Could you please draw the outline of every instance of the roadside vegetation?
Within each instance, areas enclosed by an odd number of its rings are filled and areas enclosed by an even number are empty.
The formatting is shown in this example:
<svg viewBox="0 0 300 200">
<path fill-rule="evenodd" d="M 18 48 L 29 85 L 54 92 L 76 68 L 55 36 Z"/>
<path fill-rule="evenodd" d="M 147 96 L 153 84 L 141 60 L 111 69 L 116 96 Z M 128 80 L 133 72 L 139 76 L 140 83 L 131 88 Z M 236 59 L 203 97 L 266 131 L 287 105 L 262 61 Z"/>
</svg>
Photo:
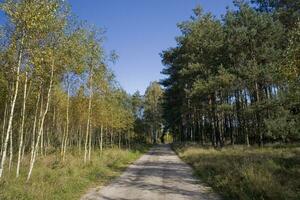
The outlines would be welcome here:
<svg viewBox="0 0 300 200">
<path fill-rule="evenodd" d="M 174 144 L 173 147 L 180 157 L 194 168 L 196 175 L 204 182 L 212 186 L 214 190 L 227 199 L 259 200 L 263 199 L 270 200 L 276 199 L 281 200 L 288 199 L 295 200 L 300 199 L 300 145 L 282 146 L 271 146 L 262 148 L 258 147 L 253 147 L 237 146 L 218 149 L 209 146 L 205 147 L 193 144 Z"/>
<path fill-rule="evenodd" d="M 72 151 L 68 154 L 67 158 L 63 163 L 59 158 L 59 153 L 52 153 L 40 159 L 36 164 L 34 174 L 30 182 L 26 182 L 26 170 L 21 170 L 19 179 L 16 179 L 14 173 L 8 173 L 0 182 L 0 200 L 18 199 L 20 200 L 43 199 L 47 200 L 74 199 L 79 199 L 89 188 L 98 187 L 105 184 L 117 176 L 131 163 L 135 160 L 147 150 L 147 144 L 144 147 L 140 146 L 132 150 L 127 150 L 115 148 L 113 149 L 107 149 L 102 152 L 100 150 L 94 151 L 91 156 L 91 162 L 86 165 L 82 162 L 82 154 L 76 151 Z M 29 163 L 25 162 L 23 167 L 28 168 Z"/>
</svg>

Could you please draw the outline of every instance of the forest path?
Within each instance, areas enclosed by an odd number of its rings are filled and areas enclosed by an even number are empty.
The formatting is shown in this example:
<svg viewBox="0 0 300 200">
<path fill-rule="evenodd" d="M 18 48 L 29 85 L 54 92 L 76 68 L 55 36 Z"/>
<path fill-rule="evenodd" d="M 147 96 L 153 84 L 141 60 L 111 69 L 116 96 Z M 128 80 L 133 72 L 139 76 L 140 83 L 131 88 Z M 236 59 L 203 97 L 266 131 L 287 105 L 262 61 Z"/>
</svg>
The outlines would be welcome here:
<svg viewBox="0 0 300 200">
<path fill-rule="evenodd" d="M 150 151 L 144 155 L 133 164 L 129 166 L 123 174 L 109 185 L 98 189 L 93 189 L 81 198 L 83 200 L 197 200 L 206 200 L 211 199 L 215 200 L 220 199 L 211 189 L 198 181 L 193 175 L 193 170 L 187 164 L 180 160 L 178 156 L 171 149 L 169 145 L 155 145 Z"/>
</svg>

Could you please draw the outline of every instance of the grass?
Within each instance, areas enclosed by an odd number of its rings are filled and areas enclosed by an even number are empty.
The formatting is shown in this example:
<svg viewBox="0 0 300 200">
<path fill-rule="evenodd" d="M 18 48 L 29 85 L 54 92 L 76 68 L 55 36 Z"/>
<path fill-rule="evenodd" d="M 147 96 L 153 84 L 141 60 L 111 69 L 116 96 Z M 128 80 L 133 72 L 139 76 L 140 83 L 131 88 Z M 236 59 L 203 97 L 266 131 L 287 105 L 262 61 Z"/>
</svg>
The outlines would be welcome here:
<svg viewBox="0 0 300 200">
<path fill-rule="evenodd" d="M 216 149 L 208 147 L 202 147 L 190 144 L 174 144 L 173 147 L 178 154 L 183 160 L 191 165 L 195 170 L 196 175 L 203 181 L 213 187 L 215 191 L 222 195 L 226 199 L 258 200 L 293 199 L 300 199 L 300 147 L 295 146 L 285 147 L 263 147 L 265 148 L 253 147 L 249 148 L 241 146 L 233 147 L 228 147 L 221 149 Z"/>
<path fill-rule="evenodd" d="M 83 155 L 74 152 L 67 155 L 67 160 L 64 162 L 61 161 L 57 153 L 53 153 L 44 157 L 39 157 L 34 168 L 32 177 L 28 183 L 26 183 L 26 175 L 28 168 L 28 163 L 24 162 L 22 168 L 21 175 L 17 180 L 15 177 L 15 168 L 9 174 L 7 170 L 5 172 L 5 176 L 0 182 L 0 200 L 11 200 L 15 199 L 22 200 L 58 200 L 79 199 L 89 188 L 105 184 L 116 177 L 131 163 L 135 160 L 147 150 L 146 146 L 137 150 L 132 150 L 132 151 L 116 149 L 105 149 L 101 155 L 100 152 L 93 152 L 92 157 L 92 162 L 86 165 L 83 164 Z"/>
</svg>

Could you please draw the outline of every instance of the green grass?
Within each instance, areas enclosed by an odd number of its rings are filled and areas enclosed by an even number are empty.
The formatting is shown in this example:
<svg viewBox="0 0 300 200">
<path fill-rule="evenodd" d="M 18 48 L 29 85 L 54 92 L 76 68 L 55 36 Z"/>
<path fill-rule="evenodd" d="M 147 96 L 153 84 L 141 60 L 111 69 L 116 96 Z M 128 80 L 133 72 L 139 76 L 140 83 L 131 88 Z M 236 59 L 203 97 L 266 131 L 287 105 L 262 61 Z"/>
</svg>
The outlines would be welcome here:
<svg viewBox="0 0 300 200">
<path fill-rule="evenodd" d="M 300 147 L 295 146 L 287 147 L 266 147 L 262 148 L 256 147 L 249 148 L 241 146 L 235 147 L 228 147 L 221 149 L 217 149 L 189 144 L 182 145 L 174 143 L 173 147 L 180 157 L 186 162 L 193 166 L 196 174 L 201 180 L 207 183 L 226 199 L 259 200 L 300 199 Z"/>
<path fill-rule="evenodd" d="M 83 164 L 83 155 L 74 152 L 67 155 L 67 160 L 63 163 L 59 158 L 58 154 L 53 153 L 44 157 L 39 157 L 33 170 L 32 177 L 28 183 L 26 183 L 26 174 L 28 170 L 28 163 L 25 162 L 22 167 L 21 175 L 17 180 L 15 177 L 15 171 L 14 167 L 10 174 L 6 169 L 4 178 L 0 182 L 0 200 L 11 200 L 15 199 L 22 200 L 59 200 L 78 199 L 90 188 L 105 184 L 116 177 L 131 163 L 135 160 L 147 150 L 147 148 L 137 148 L 140 150 L 133 150 L 131 151 L 115 149 L 108 149 L 103 151 L 102 155 L 98 152 L 93 152 L 92 157 L 92 162 L 86 165 Z"/>
</svg>

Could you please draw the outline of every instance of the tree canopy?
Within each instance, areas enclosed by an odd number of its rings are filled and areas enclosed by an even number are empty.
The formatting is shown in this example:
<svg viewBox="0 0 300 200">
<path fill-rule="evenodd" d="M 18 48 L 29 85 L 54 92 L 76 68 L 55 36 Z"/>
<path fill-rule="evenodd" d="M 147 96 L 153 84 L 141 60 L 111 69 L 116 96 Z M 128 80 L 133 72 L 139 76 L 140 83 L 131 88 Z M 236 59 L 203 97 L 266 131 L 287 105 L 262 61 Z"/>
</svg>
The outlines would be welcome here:
<svg viewBox="0 0 300 200">
<path fill-rule="evenodd" d="M 163 107 L 163 114 L 166 124 L 175 135 L 177 140 L 206 142 L 210 141 L 215 146 L 222 146 L 227 143 L 243 143 L 248 145 L 256 143 L 262 145 L 269 141 L 292 141 L 299 140 L 300 135 L 299 118 L 299 50 L 299 7 L 297 1 L 259 1 L 253 1 L 251 5 L 242 1 L 235 1 L 236 8 L 232 10 L 228 9 L 226 13 L 222 19 L 218 19 L 209 13 L 204 13 L 200 7 L 194 8 L 194 14 L 190 20 L 179 24 L 178 26 L 182 33 L 177 39 L 177 46 L 161 52 L 162 60 L 165 66 L 162 72 L 168 77 L 160 82 L 165 88 Z"/>
</svg>

